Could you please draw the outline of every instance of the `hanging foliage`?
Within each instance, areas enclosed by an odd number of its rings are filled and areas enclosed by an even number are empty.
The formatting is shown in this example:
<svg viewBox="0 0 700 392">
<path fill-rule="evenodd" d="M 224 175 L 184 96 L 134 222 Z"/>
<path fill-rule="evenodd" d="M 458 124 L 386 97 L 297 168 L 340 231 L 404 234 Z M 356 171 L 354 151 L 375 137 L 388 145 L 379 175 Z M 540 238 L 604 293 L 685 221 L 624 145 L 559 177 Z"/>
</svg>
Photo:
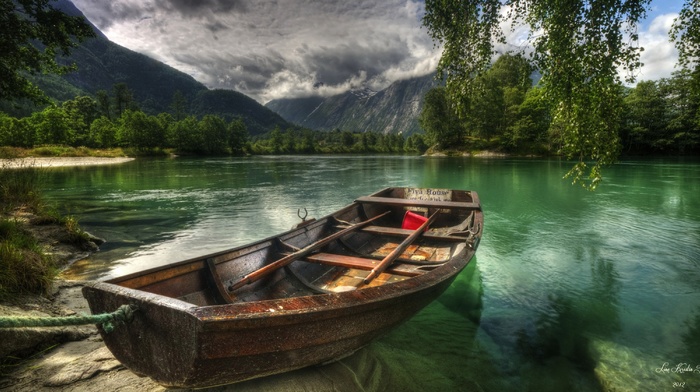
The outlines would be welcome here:
<svg viewBox="0 0 700 392">
<path fill-rule="evenodd" d="M 506 43 L 503 27 L 526 26 L 530 29 L 526 44 L 515 50 L 528 55 L 534 66 L 542 75 L 541 83 L 554 107 L 553 120 L 562 132 L 562 154 L 577 162 L 567 175 L 575 182 L 593 190 L 601 181 L 601 168 L 616 161 L 619 151 L 618 129 L 621 112 L 620 68 L 626 71 L 628 81 L 633 81 L 635 72 L 641 65 L 639 58 L 642 48 L 637 45 L 637 25 L 645 16 L 650 0 L 427 0 L 424 23 L 433 39 L 444 47 L 438 67 L 438 78 L 446 79 L 446 88 L 458 114 L 463 115 L 466 104 L 462 98 L 469 96 L 476 77 L 484 73 L 498 54 L 497 49 Z"/>
</svg>

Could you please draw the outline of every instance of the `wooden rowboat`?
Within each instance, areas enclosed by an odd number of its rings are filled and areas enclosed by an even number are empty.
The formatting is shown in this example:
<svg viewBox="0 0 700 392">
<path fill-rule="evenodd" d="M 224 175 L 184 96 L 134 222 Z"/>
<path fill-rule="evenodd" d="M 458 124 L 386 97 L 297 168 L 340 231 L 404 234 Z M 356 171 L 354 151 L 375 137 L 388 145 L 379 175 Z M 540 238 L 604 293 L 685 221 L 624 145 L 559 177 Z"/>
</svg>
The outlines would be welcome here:
<svg viewBox="0 0 700 392">
<path fill-rule="evenodd" d="M 105 343 L 119 361 L 136 374 L 148 376 L 162 385 L 177 387 L 204 387 L 231 383 L 333 361 L 349 355 L 408 319 L 443 293 L 475 253 L 482 233 L 483 216 L 477 193 L 468 191 L 404 188 L 388 188 L 354 202 L 325 218 L 309 221 L 285 233 L 244 246 L 101 282 L 92 282 L 82 290 L 93 314 L 111 312 L 125 304 L 137 307 L 132 320 L 108 333 L 100 328 Z"/>
</svg>

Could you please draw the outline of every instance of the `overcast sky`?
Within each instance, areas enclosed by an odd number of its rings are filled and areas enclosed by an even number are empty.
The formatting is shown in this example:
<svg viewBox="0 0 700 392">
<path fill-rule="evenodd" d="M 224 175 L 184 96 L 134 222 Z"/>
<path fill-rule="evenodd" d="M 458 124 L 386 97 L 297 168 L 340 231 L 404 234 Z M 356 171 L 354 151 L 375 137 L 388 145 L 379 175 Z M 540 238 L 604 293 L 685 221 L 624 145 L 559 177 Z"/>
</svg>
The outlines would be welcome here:
<svg viewBox="0 0 700 392">
<path fill-rule="evenodd" d="M 421 23 L 425 8 L 422 2 L 409 0 L 342 1 L 282 0 L 71 0 L 111 41 L 136 51 L 146 54 L 190 75 L 210 88 L 235 89 L 263 103 L 275 98 L 308 96 L 315 94 L 330 95 L 365 86 L 378 90 L 397 80 L 433 73 L 440 55 Z M 668 31 L 682 4 L 682 0 L 653 0 L 648 20 L 640 28 L 640 43 L 645 49 L 641 58 L 645 65 L 638 79 L 651 80 L 671 76 L 678 55 L 668 37 Z"/>
</svg>

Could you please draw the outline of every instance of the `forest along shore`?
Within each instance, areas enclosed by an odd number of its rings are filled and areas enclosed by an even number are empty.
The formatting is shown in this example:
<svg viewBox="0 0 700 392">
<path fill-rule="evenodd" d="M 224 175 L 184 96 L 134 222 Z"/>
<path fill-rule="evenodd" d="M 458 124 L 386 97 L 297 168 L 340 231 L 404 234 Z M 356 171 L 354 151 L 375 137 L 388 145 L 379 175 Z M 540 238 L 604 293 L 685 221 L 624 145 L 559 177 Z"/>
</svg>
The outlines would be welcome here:
<svg viewBox="0 0 700 392">
<path fill-rule="evenodd" d="M 34 167 L 38 168 L 53 167 L 83 166 L 96 165 L 118 164 L 128 162 L 136 158 L 124 157 L 118 157 L 114 158 L 110 157 L 26 157 L 28 158 L 4 159 L 0 159 L 0 168 L 23 168 Z"/>
</svg>

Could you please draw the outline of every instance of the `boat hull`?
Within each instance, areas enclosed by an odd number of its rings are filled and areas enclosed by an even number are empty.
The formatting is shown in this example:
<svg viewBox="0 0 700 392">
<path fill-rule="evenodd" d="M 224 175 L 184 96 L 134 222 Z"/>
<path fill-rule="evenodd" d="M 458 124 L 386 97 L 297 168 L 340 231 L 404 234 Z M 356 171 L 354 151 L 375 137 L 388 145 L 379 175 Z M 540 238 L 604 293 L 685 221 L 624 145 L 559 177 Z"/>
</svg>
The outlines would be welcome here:
<svg viewBox="0 0 700 392">
<path fill-rule="evenodd" d="M 397 295 L 369 302 L 360 299 L 352 306 L 331 306 L 333 302 L 349 302 L 341 298 L 329 298 L 325 301 L 315 301 L 307 311 L 284 310 L 285 304 L 270 300 L 268 314 L 250 317 L 235 317 L 236 309 L 202 309 L 167 298 L 155 298 L 151 295 L 139 297 L 133 290 L 97 283 L 84 287 L 84 295 L 88 300 L 93 314 L 109 312 L 126 303 L 136 305 L 138 309 L 133 320 L 109 333 L 101 332 L 105 343 L 119 361 L 136 374 L 146 375 L 163 386 L 197 388 L 232 383 L 330 362 L 353 353 L 407 320 L 442 294 L 455 278 L 456 274 L 430 287 L 423 287 L 409 294 Z M 331 297 L 348 296 L 353 293 L 321 295 Z"/>
</svg>

